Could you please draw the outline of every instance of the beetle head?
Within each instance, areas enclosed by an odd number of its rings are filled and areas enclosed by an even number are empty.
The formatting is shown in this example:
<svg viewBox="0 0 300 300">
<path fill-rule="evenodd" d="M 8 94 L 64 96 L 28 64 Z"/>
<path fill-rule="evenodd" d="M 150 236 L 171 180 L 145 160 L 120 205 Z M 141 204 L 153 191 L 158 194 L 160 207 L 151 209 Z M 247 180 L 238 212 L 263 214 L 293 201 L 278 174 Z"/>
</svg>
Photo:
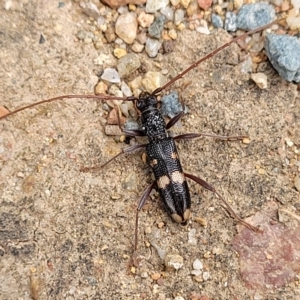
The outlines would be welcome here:
<svg viewBox="0 0 300 300">
<path fill-rule="evenodd" d="M 147 92 L 142 92 L 139 97 L 139 98 L 136 102 L 136 108 L 142 113 L 147 110 L 150 109 L 157 108 L 157 101 L 156 96 L 153 95 Z"/>
</svg>

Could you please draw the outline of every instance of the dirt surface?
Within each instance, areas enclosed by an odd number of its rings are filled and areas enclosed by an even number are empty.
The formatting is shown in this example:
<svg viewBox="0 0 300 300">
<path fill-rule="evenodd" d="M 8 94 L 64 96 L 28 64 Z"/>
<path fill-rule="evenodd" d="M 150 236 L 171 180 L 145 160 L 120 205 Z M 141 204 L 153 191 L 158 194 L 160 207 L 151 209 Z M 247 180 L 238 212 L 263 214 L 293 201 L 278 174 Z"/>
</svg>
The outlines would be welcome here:
<svg viewBox="0 0 300 300">
<path fill-rule="evenodd" d="M 140 152 L 118 160 L 102 171 L 95 173 L 80 173 L 80 166 L 102 164 L 125 146 L 106 135 L 98 117 L 105 116 L 102 104 L 93 100 L 78 99 L 43 105 L 0 121 L 0 193 L 1 197 L 0 218 L 0 299 L 174 299 L 177 295 L 189 300 L 192 295 L 205 295 L 210 299 L 253 299 L 256 294 L 256 299 L 296 299 L 300 298 L 299 278 L 281 288 L 262 292 L 246 289 L 239 272 L 239 260 L 230 242 L 236 233 L 236 223 L 221 207 L 217 197 L 190 181 L 193 217 L 204 217 L 208 222 L 206 229 L 192 219 L 185 228 L 173 222 L 164 210 L 158 195 L 154 193 L 141 214 L 139 230 L 139 254 L 144 257 L 134 274 L 128 271 L 128 262 L 133 250 L 135 209 L 141 192 L 151 181 L 151 171 L 142 161 Z M 289 138 L 295 144 L 300 144 L 300 102 L 296 86 L 283 81 L 266 61 L 259 67 L 268 75 L 270 87 L 261 91 L 250 79 L 250 74 L 241 74 L 240 62 L 244 56 L 237 46 L 233 45 L 186 76 L 183 82 L 191 83 L 180 94 L 191 111 L 182 119 L 181 126 L 173 128 L 175 133 L 206 132 L 224 135 L 248 134 L 251 143 L 225 142 L 206 139 L 177 143 L 185 171 L 199 176 L 211 183 L 243 218 L 260 210 L 265 201 L 272 199 L 299 214 L 299 194 L 294 187 L 294 178 L 298 171 L 295 148 L 286 146 L 285 139 Z M 0 33 L 1 48 L 0 55 L 0 103 L 11 109 L 44 99 L 64 94 L 92 93 L 103 67 L 94 65 L 94 61 L 102 52 L 111 55 L 113 47 L 105 44 L 101 50 L 96 50 L 92 43 L 81 43 L 76 38 L 76 32 L 89 26 L 88 18 L 75 3 L 66 2 L 60 9 L 57 1 L 27 1 L 23 0 L 6 11 L 1 4 Z M 171 76 L 184 69 L 197 59 L 225 42 L 229 36 L 221 30 L 208 37 L 184 29 L 175 42 L 174 52 L 151 60 L 144 54 L 140 55 L 142 64 L 158 70 L 167 69 Z M 183 256 L 183 267 L 177 271 L 165 270 L 162 259 L 158 255 L 157 248 Z M 201 260 L 210 277 L 198 281 L 190 274 L 196 259 Z M 191 229 L 195 229 L 196 245 L 188 242 Z M 45 38 L 45 43 L 39 44 L 41 33 Z M 180 91 L 181 81 L 177 85 Z"/>
</svg>

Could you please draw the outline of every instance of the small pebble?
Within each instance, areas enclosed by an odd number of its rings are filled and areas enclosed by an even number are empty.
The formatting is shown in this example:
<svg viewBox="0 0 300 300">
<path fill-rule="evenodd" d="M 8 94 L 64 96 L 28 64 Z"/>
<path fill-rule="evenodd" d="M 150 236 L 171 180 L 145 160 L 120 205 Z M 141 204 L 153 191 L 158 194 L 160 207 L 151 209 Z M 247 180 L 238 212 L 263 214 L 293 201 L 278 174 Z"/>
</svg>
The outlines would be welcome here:
<svg viewBox="0 0 300 300">
<path fill-rule="evenodd" d="M 115 69 L 111 68 L 106 68 L 101 76 L 101 79 L 105 80 L 112 83 L 119 83 L 121 81 L 120 78 L 119 74 L 118 73 Z"/>
<path fill-rule="evenodd" d="M 207 281 L 210 277 L 210 273 L 208 272 L 203 272 L 202 276 L 204 281 Z"/>
<path fill-rule="evenodd" d="M 198 0 L 198 3 L 199 7 L 203 9 L 204 10 L 208 10 L 211 6 L 213 1 L 211 0 Z"/>
<path fill-rule="evenodd" d="M 130 53 L 120 58 L 117 66 L 118 72 L 121 78 L 124 78 L 128 76 L 138 69 L 141 65 L 140 59 L 138 55 L 134 53 Z"/>
<path fill-rule="evenodd" d="M 129 115 L 128 106 L 126 102 L 124 104 L 123 102 L 120 106 L 120 109 L 122 113 L 125 117 L 128 117 Z"/>
<path fill-rule="evenodd" d="M 163 228 L 165 226 L 164 222 L 160 222 L 157 224 L 158 228 L 162 229 L 160 228 Z"/>
<path fill-rule="evenodd" d="M 134 130 L 139 129 L 139 126 L 137 122 L 131 120 L 127 120 L 124 126 L 126 128 L 124 129 L 130 130 Z"/>
<path fill-rule="evenodd" d="M 146 44 L 145 50 L 149 57 L 153 58 L 157 56 L 159 50 L 162 44 L 161 42 L 155 39 L 148 38 Z"/>
<path fill-rule="evenodd" d="M 118 36 L 128 44 L 132 44 L 134 41 L 136 37 L 137 33 L 137 29 L 138 25 L 137 21 L 135 17 L 132 13 L 127 13 L 125 14 L 119 15 L 115 25 L 115 31 Z"/>
<path fill-rule="evenodd" d="M 9 112 L 4 106 L 0 106 L 0 117 L 7 115 Z"/>
<path fill-rule="evenodd" d="M 262 168 L 260 168 L 259 167 L 258 172 L 260 175 L 264 175 L 266 172 L 266 170 Z"/>
<path fill-rule="evenodd" d="M 300 28 L 300 16 L 295 17 L 297 16 L 293 17 L 288 17 L 286 20 L 287 24 L 290 28 L 292 30 L 299 30 Z"/>
<path fill-rule="evenodd" d="M 167 269 L 172 270 L 177 270 L 183 267 L 183 257 L 177 254 L 166 254 L 164 263 Z"/>
<path fill-rule="evenodd" d="M 177 39 L 177 33 L 175 29 L 170 29 L 172 30 L 169 30 L 168 34 L 171 38 L 173 40 Z"/>
<path fill-rule="evenodd" d="M 175 25 L 179 25 L 184 19 L 184 15 L 185 13 L 183 9 L 178 9 L 175 11 L 174 20 Z"/>
<path fill-rule="evenodd" d="M 154 19 L 154 15 L 150 14 L 147 14 L 143 11 L 138 15 L 137 20 L 139 25 L 144 28 L 147 28 L 153 23 Z"/>
<path fill-rule="evenodd" d="M 210 258 L 211 257 L 211 253 L 208 251 L 206 252 L 205 252 L 203 256 L 205 257 L 203 258 Z"/>
<path fill-rule="evenodd" d="M 172 7 L 168 6 L 166 7 L 160 10 L 162 11 L 159 11 L 168 19 L 166 20 L 173 21 L 174 17 L 174 9 Z"/>
<path fill-rule="evenodd" d="M 223 252 L 223 250 L 219 247 L 214 247 L 212 251 L 213 254 L 218 255 L 222 254 Z"/>
<path fill-rule="evenodd" d="M 193 277 L 193 280 L 200 283 L 204 281 L 203 280 L 202 276 L 198 275 L 197 275 Z"/>
<path fill-rule="evenodd" d="M 145 278 L 144 279 L 148 278 L 148 273 L 146 271 L 141 273 L 141 278 Z"/>
<path fill-rule="evenodd" d="M 193 228 L 189 231 L 188 236 L 188 243 L 192 245 L 197 245 L 197 238 L 195 237 L 196 233 L 196 229 Z"/>
<path fill-rule="evenodd" d="M 207 227 L 208 223 L 207 219 L 199 217 L 195 217 L 194 220 L 202 226 L 205 227 Z"/>
<path fill-rule="evenodd" d="M 151 278 L 156 281 L 158 279 L 162 276 L 161 275 L 160 273 L 155 273 L 151 275 Z"/>
<path fill-rule="evenodd" d="M 268 87 L 267 76 L 263 73 L 252 73 L 251 75 L 251 79 L 255 82 L 260 89 L 267 89 Z"/>
<path fill-rule="evenodd" d="M 145 230 L 145 234 L 150 234 L 152 230 L 151 231 L 151 227 L 146 227 Z"/>
<path fill-rule="evenodd" d="M 182 105 L 179 100 L 179 96 L 177 92 L 176 91 L 172 91 L 172 92 L 168 94 L 163 96 L 161 100 L 162 105 L 161 108 L 161 112 L 163 116 L 167 116 L 171 118 L 178 114 L 178 113 L 182 111 Z"/>
<path fill-rule="evenodd" d="M 123 93 L 122 92 L 117 85 L 114 84 L 110 86 L 109 90 L 109 94 L 113 95 L 117 97 L 123 97 Z M 112 101 L 114 105 L 119 105 L 121 104 L 122 100 L 112 100 Z M 108 101 L 107 103 L 109 103 Z"/>
<path fill-rule="evenodd" d="M 136 53 L 141 53 L 144 49 L 144 45 L 140 44 L 139 42 L 135 41 L 132 46 L 131 48 L 133 52 L 134 51 Z"/>
<path fill-rule="evenodd" d="M 190 4 L 186 10 L 187 16 L 191 17 L 192 16 L 196 15 L 197 14 L 198 6 L 197 2 L 193 0 Z"/>
<path fill-rule="evenodd" d="M 123 94 L 127 97 L 128 97 L 132 96 L 132 93 L 128 85 L 123 81 L 122 80 L 121 86 L 121 90 Z M 130 102 L 128 103 L 127 101 L 127 107 L 129 103 L 133 104 L 131 103 L 133 102 Z"/>
<path fill-rule="evenodd" d="M 208 28 L 203 26 L 200 26 L 196 28 L 196 31 L 202 34 L 209 35 L 210 33 L 209 29 Z"/>
<path fill-rule="evenodd" d="M 120 58 L 126 55 L 127 53 L 128 52 L 124 49 L 120 48 L 115 48 L 113 52 L 115 56 L 115 57 Z"/>
<path fill-rule="evenodd" d="M 240 9 L 243 4 L 244 0 L 234 0 L 234 8 L 238 10 Z"/>
<path fill-rule="evenodd" d="M 196 259 L 193 263 L 193 269 L 196 270 L 202 270 L 203 268 L 203 263 L 198 259 Z"/>
<path fill-rule="evenodd" d="M 290 147 L 292 147 L 294 144 L 295 143 L 288 138 L 283 139 L 285 140 L 286 144 Z"/>
<path fill-rule="evenodd" d="M 180 4 L 186 9 L 189 5 L 191 0 L 180 0 Z"/>
<path fill-rule="evenodd" d="M 146 73 L 143 80 L 142 79 L 142 84 L 146 90 L 146 91 L 150 93 L 154 91 L 156 89 L 164 85 L 166 82 L 167 81 L 165 76 L 164 76 L 159 72 L 154 72 L 150 71 Z"/>
<path fill-rule="evenodd" d="M 146 4 L 146 12 L 149 13 L 154 13 L 160 10 L 168 5 L 169 1 L 170 0 L 148 0 Z"/>
<path fill-rule="evenodd" d="M 164 15 L 160 15 L 156 17 L 154 21 L 148 29 L 148 32 L 149 36 L 155 38 L 159 39 L 161 37 L 161 33 L 163 29 L 166 18 Z"/>
<path fill-rule="evenodd" d="M 212 23 L 215 28 L 223 28 L 223 22 L 222 18 L 218 15 L 214 14 L 212 14 Z"/>
<path fill-rule="evenodd" d="M 225 20 L 225 24 L 224 27 L 226 31 L 230 31 L 235 32 L 237 29 L 237 17 L 235 13 L 227 11 L 226 14 Z"/>
</svg>

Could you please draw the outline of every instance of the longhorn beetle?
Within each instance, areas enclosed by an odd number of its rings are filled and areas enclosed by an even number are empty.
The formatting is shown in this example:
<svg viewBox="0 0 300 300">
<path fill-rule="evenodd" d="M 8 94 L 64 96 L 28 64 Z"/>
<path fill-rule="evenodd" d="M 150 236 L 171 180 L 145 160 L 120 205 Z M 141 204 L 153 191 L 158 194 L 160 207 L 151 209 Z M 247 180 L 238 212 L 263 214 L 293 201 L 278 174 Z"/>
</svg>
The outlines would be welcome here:
<svg viewBox="0 0 300 300">
<path fill-rule="evenodd" d="M 220 136 L 202 133 L 192 133 L 184 134 L 173 137 L 169 134 L 169 129 L 180 120 L 184 113 L 183 111 L 178 114 L 174 117 L 166 124 L 158 108 L 158 102 L 157 98 L 159 94 L 201 63 L 235 42 L 251 34 L 261 31 L 278 22 L 279 21 L 275 21 L 269 24 L 251 31 L 235 38 L 205 56 L 194 63 L 163 86 L 150 93 L 146 92 L 142 92 L 138 98 L 134 97 L 129 97 L 125 98 L 105 95 L 65 95 L 41 101 L 15 110 L 1 117 L 0 120 L 13 115 L 23 110 L 34 107 L 41 104 L 69 98 L 81 98 L 94 99 L 102 101 L 111 100 L 115 100 L 132 101 L 141 114 L 141 127 L 137 130 L 122 130 L 124 134 L 131 137 L 144 136 L 148 137 L 148 144 L 134 145 L 122 150 L 122 151 L 100 167 L 82 168 L 82 171 L 88 171 L 102 168 L 122 154 L 131 153 L 138 149 L 145 148 L 147 153 L 148 161 L 153 171 L 156 180 L 148 186 L 143 193 L 139 201 L 136 213 L 134 250 L 137 250 L 138 234 L 138 216 L 153 188 L 157 187 L 168 212 L 175 221 L 183 225 L 187 224 L 190 214 L 191 202 L 189 190 L 186 180 L 186 177 L 196 182 L 206 189 L 214 193 L 225 205 L 232 217 L 245 226 L 255 231 L 261 230 L 244 221 L 236 214 L 222 196 L 216 191 L 214 187 L 202 179 L 193 175 L 183 172 L 179 159 L 178 152 L 176 148 L 175 141 L 203 137 L 212 137 L 227 141 L 240 140 L 246 136 Z"/>
</svg>

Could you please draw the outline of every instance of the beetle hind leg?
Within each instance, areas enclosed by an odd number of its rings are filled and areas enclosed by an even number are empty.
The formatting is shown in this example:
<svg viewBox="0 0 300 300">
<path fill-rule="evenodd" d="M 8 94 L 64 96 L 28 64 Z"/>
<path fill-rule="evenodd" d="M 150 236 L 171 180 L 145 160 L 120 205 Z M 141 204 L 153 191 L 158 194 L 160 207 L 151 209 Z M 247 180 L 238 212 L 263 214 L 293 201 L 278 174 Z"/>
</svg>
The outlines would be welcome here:
<svg viewBox="0 0 300 300">
<path fill-rule="evenodd" d="M 239 217 L 234 211 L 231 207 L 226 201 L 215 189 L 215 188 L 208 183 L 202 179 L 191 174 L 185 173 L 184 173 L 186 177 L 191 179 L 206 189 L 209 190 L 215 194 L 222 202 L 225 206 L 227 210 L 233 218 L 237 220 L 238 222 L 242 224 L 246 227 L 256 232 L 258 232 L 262 233 L 262 230 L 246 222 Z"/>
</svg>

